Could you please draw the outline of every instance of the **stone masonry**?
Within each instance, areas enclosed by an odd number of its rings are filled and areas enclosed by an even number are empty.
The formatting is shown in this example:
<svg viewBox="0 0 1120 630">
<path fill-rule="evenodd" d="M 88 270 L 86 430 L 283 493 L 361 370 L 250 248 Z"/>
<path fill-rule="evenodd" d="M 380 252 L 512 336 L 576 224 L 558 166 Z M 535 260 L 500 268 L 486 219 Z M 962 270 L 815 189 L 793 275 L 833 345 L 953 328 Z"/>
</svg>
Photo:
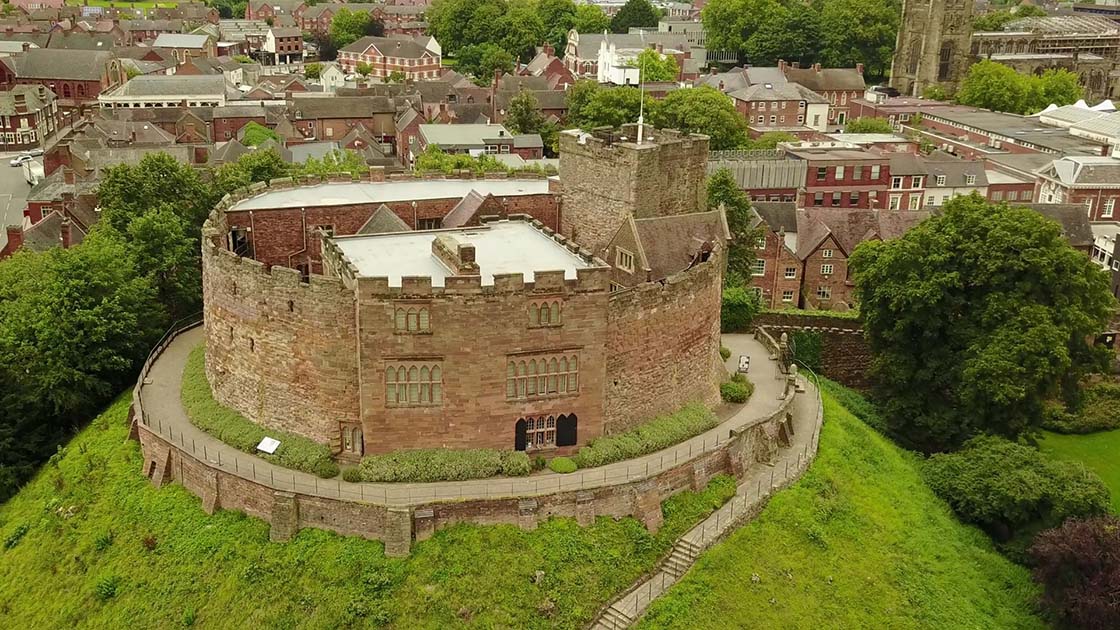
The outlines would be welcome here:
<svg viewBox="0 0 1120 630">
<path fill-rule="evenodd" d="M 891 74 L 891 84 L 903 94 L 921 96 L 928 86 L 943 84 L 952 89 L 963 77 L 971 61 L 971 29 L 973 0 L 903 0 L 903 10 Z"/>
</svg>

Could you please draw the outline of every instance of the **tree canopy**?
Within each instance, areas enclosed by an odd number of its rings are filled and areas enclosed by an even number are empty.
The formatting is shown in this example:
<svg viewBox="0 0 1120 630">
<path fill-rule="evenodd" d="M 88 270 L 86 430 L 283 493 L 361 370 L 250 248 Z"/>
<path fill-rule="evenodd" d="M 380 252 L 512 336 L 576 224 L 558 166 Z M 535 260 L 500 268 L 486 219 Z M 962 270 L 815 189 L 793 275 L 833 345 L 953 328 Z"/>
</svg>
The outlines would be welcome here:
<svg viewBox="0 0 1120 630">
<path fill-rule="evenodd" d="M 474 44 L 461 48 L 457 55 L 457 68 L 461 73 L 474 76 L 480 85 L 489 85 L 496 70 L 508 73 L 513 71 L 516 61 L 514 56 L 496 44 L 488 43 Z"/>
<path fill-rule="evenodd" d="M 747 125 L 745 119 L 736 109 L 728 96 L 708 85 L 694 88 L 674 90 L 662 100 L 647 104 L 649 119 L 656 127 L 676 129 L 685 132 L 709 135 L 711 150 L 733 149 L 745 145 L 747 141 Z"/>
<path fill-rule="evenodd" d="M 749 196 L 739 186 L 730 170 L 726 168 L 721 168 L 709 177 L 707 185 L 707 202 L 709 208 L 717 208 L 722 205 L 725 209 L 728 226 L 732 239 L 728 249 L 727 272 L 725 276 L 725 286 L 746 286 L 749 282 L 753 265 L 756 257 L 756 246 L 761 233 L 759 229 L 752 227 L 752 210 Z"/>
<path fill-rule="evenodd" d="M 631 27 L 656 27 L 662 16 L 661 12 L 657 9 L 647 0 L 628 0 L 611 19 L 610 24 L 611 31 L 615 33 L 628 33 Z"/>
<path fill-rule="evenodd" d="M 978 32 L 989 31 L 1000 31 L 1008 23 L 1014 20 L 1026 17 L 1043 16 L 1047 15 L 1045 10 L 1033 5 L 1025 4 L 1011 9 L 991 11 L 975 16 L 973 23 L 973 30 Z"/>
<path fill-rule="evenodd" d="M 889 134 L 895 132 L 889 121 L 885 119 L 872 117 L 870 118 L 858 118 L 851 121 L 846 124 L 845 129 L 845 133 L 874 134 Z"/>
<path fill-rule="evenodd" d="M 278 142 L 280 138 L 273 130 L 252 120 L 243 127 L 241 142 L 245 145 L 251 147 L 255 147 L 268 140 L 273 140 Z"/>
<path fill-rule="evenodd" d="M 1048 69 L 1040 76 L 1020 74 L 1010 67 L 991 60 L 983 60 L 971 66 L 956 95 L 957 103 L 998 111 L 1022 114 L 1034 114 L 1051 104 L 1065 105 L 1074 103 L 1084 95 L 1077 74 L 1064 69 Z"/>
<path fill-rule="evenodd" d="M 955 447 L 973 435 L 984 432 L 1013 437 L 1040 426 L 1044 399 L 1055 394 L 1062 381 L 1099 365 L 1099 355 L 1086 341 L 1103 329 L 1115 306 L 1106 275 L 1088 257 L 1069 246 L 1057 224 L 1032 210 L 993 205 L 976 194 L 949 201 L 941 212 L 894 241 L 869 241 L 857 247 L 850 261 L 866 332 L 874 357 L 871 369 L 891 430 L 901 442 L 929 452 Z"/>
<path fill-rule="evenodd" d="M 332 18 L 330 28 L 330 39 L 335 49 L 340 49 L 367 35 L 381 35 L 384 27 L 378 22 L 374 21 L 369 13 L 364 11 L 353 11 L 343 7 Z"/>
<path fill-rule="evenodd" d="M 656 82 L 676 81 L 679 75 L 679 69 L 675 56 L 662 54 L 651 48 L 647 48 L 641 51 L 635 58 L 634 63 L 639 69 L 640 75 L 640 81 Z"/>
</svg>

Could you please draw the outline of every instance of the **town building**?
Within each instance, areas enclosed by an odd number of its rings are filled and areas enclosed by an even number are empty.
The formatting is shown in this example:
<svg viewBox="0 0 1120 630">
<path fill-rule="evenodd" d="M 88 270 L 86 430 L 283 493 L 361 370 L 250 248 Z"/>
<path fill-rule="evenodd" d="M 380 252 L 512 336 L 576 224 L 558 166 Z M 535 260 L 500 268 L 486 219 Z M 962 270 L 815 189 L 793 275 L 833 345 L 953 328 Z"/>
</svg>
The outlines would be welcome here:
<svg viewBox="0 0 1120 630">
<path fill-rule="evenodd" d="M 613 46 L 616 51 L 638 51 L 660 45 L 663 50 L 679 51 L 678 65 L 684 77 L 697 77 L 706 59 L 706 51 L 689 43 L 688 38 L 684 33 L 643 33 L 635 34 L 579 33 L 574 29 L 569 32 L 563 59 L 565 65 L 572 74 L 579 77 L 599 77 L 601 53 L 605 44 L 608 50 Z"/>
<path fill-rule="evenodd" d="M 216 107 L 225 105 L 231 93 L 236 96 L 236 89 L 229 87 L 223 75 L 151 75 L 133 77 L 123 84 L 102 94 L 97 100 L 102 108 L 141 108 L 178 107 L 184 104 L 189 107 Z"/>
<path fill-rule="evenodd" d="M 888 203 L 887 192 L 892 186 L 891 162 L 889 157 L 844 143 L 830 142 L 800 142 L 781 145 L 788 157 L 806 162 L 806 182 L 798 202 L 800 207 L 823 207 L 873 210 L 886 208 Z"/>
<path fill-rule="evenodd" d="M 784 82 L 775 84 L 769 83 L 752 85 L 729 93 L 738 111 L 746 117 L 752 135 L 760 135 L 765 132 L 782 131 L 793 133 L 824 132 L 827 128 L 829 113 L 829 102 L 824 97 L 797 83 Z"/>
<path fill-rule="evenodd" d="M 179 63 L 184 63 L 192 58 L 203 57 L 216 57 L 217 53 L 214 39 L 206 35 L 196 34 L 184 34 L 160 33 L 151 44 L 153 49 L 169 51 Z"/>
<path fill-rule="evenodd" d="M 82 104 L 94 103 L 103 91 L 112 89 L 124 83 L 126 76 L 119 60 L 111 52 L 43 49 L 30 49 L 21 54 L 0 59 L 0 86 L 27 85 L 43 85 L 56 95 L 59 107 L 71 107 Z"/>
<path fill-rule="evenodd" d="M 489 155 L 514 154 L 526 159 L 538 159 L 543 157 L 543 142 L 539 134 L 514 135 L 501 124 L 419 124 L 416 147 L 412 151 L 412 160 L 429 147 L 436 147 L 446 153 L 464 153 L 476 156 L 485 154 Z"/>
<path fill-rule="evenodd" d="M 1066 156 L 1055 160 L 1038 172 L 1039 183 L 1038 202 L 1045 204 L 1081 204 L 1091 221 L 1107 221 L 1115 219 L 1120 191 L 1120 159 L 1109 157 Z"/>
<path fill-rule="evenodd" d="M 976 193 L 995 202 L 1003 201 L 1011 194 L 1005 189 L 996 189 L 989 197 L 987 169 L 982 161 L 963 160 L 942 154 L 935 154 L 924 161 L 926 173 L 925 186 L 925 205 L 927 209 L 940 207 L 957 196 L 965 196 Z"/>
<path fill-rule="evenodd" d="M 357 72 L 358 64 L 368 64 L 371 69 L 369 76 L 378 79 L 388 79 L 397 74 L 407 80 L 437 79 L 440 75 L 441 55 L 432 38 L 376 37 L 369 36 L 360 39 L 340 49 L 338 53 L 338 64 L 349 73 Z"/>
<path fill-rule="evenodd" d="M 46 139 L 53 135 L 60 126 L 60 114 L 54 93 L 42 85 L 16 85 L 5 91 L 0 91 L 0 146 L 5 150 L 19 150 L 43 146 Z"/>
<path fill-rule="evenodd" d="M 302 61 L 304 55 L 304 49 L 302 33 L 299 29 L 290 27 L 284 28 L 273 27 L 268 30 L 262 50 L 269 55 L 268 59 L 274 64 L 284 64 Z"/>
</svg>

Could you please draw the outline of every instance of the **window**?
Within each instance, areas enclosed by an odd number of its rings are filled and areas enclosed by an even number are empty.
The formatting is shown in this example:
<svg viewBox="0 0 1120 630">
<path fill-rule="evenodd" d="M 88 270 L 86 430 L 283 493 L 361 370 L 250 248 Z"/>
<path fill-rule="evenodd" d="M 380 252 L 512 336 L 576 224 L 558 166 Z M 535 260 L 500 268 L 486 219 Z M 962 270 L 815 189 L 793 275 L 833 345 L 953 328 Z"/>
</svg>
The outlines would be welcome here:
<svg viewBox="0 0 1120 630">
<path fill-rule="evenodd" d="M 417 230 L 431 230 L 440 229 L 442 226 L 442 218 L 436 217 L 438 218 L 427 218 L 419 219 L 417 223 Z"/>
<path fill-rule="evenodd" d="M 794 290 L 783 290 L 782 295 L 782 302 L 792 302 L 794 295 Z"/>
<path fill-rule="evenodd" d="M 826 179 L 827 175 L 827 167 L 817 167 L 817 175 L 816 177 L 817 181 L 822 181 Z"/>
<path fill-rule="evenodd" d="M 874 181 L 880 179 L 881 169 L 881 165 L 872 165 L 870 173 L 870 179 Z"/>
<path fill-rule="evenodd" d="M 552 415 L 536 418 L 530 417 L 526 418 L 526 449 L 541 448 L 555 446 L 556 440 L 556 417 Z"/>
<path fill-rule="evenodd" d="M 532 327 L 555 326 L 561 325 L 561 304 L 560 300 L 550 300 L 546 301 L 530 303 L 528 307 L 529 317 L 529 325 Z"/>
<path fill-rule="evenodd" d="M 760 276 L 765 275 L 766 261 L 761 259 L 756 259 L 753 264 L 752 269 L 752 275 L 756 276 Z"/>
<path fill-rule="evenodd" d="M 837 180 L 843 180 L 845 175 L 845 166 L 837 166 L 835 169 L 835 176 Z"/>
<path fill-rule="evenodd" d="M 840 204 L 842 194 L 839 192 L 833 192 L 831 202 L 832 207 L 838 207 Z"/>
<path fill-rule="evenodd" d="M 903 186 L 903 177 L 899 176 L 893 176 L 892 179 L 891 189 L 901 189 Z"/>
<path fill-rule="evenodd" d="M 919 209 L 920 202 L 922 197 L 921 195 L 911 194 L 909 197 L 909 210 L 915 210 Z"/>
<path fill-rule="evenodd" d="M 776 101 L 771 101 L 770 104 L 770 109 L 775 111 L 778 107 L 778 102 Z"/>
<path fill-rule="evenodd" d="M 854 191 L 849 194 L 849 207 L 858 207 L 860 202 L 860 193 L 855 191 Z"/>
<path fill-rule="evenodd" d="M 822 300 L 829 300 L 831 297 L 831 288 L 826 286 L 821 286 L 817 288 L 816 297 Z"/>
<path fill-rule="evenodd" d="M 623 290 L 626 288 L 622 285 L 612 281 L 610 284 L 610 292 L 615 293 Z"/>
<path fill-rule="evenodd" d="M 926 196 L 926 205 L 929 206 L 933 206 L 935 203 L 935 198 L 933 195 L 930 195 Z"/>
<path fill-rule="evenodd" d="M 991 201 L 1000 201 L 1003 199 L 1004 193 L 1001 191 L 993 191 L 991 194 Z"/>
<path fill-rule="evenodd" d="M 823 206 L 824 192 L 817 192 L 814 194 L 814 198 L 813 205 L 816 206 Z"/>
<path fill-rule="evenodd" d="M 394 317 L 395 331 L 398 333 L 426 333 L 430 332 L 430 312 L 428 306 L 400 306 L 395 309 Z"/>
<path fill-rule="evenodd" d="M 805 121 L 805 119 L 804 115 L 798 115 L 797 120 L 798 125 L 803 125 Z"/>
<path fill-rule="evenodd" d="M 631 253 L 621 248 L 617 248 L 616 253 L 616 266 L 628 273 L 633 273 L 634 269 L 634 255 Z"/>
<path fill-rule="evenodd" d="M 498 145 L 486 145 L 485 150 L 485 154 L 496 154 L 500 151 Z"/>
<path fill-rule="evenodd" d="M 797 271 L 796 267 L 786 267 L 784 271 L 784 277 L 787 279 L 796 279 L 796 271 Z"/>
<path fill-rule="evenodd" d="M 924 176 L 913 176 L 911 182 L 911 188 L 918 189 L 922 188 L 924 183 Z"/>
<path fill-rule="evenodd" d="M 852 180 L 859 181 L 862 177 L 862 171 L 863 167 L 861 165 L 857 165 L 853 167 Z"/>
<path fill-rule="evenodd" d="M 822 258 L 829 259 L 833 258 L 834 254 L 834 250 L 830 249 L 823 249 L 822 252 Z"/>
<path fill-rule="evenodd" d="M 815 114 L 813 118 L 813 126 L 815 127 L 819 127 L 820 121 L 820 116 L 819 114 Z"/>
<path fill-rule="evenodd" d="M 821 269 L 821 274 L 826 276 L 832 274 L 834 270 L 834 266 L 831 264 L 822 264 Z"/>
<path fill-rule="evenodd" d="M 976 176 L 972 174 L 967 174 L 965 177 L 965 183 L 970 186 L 976 184 Z"/>
<path fill-rule="evenodd" d="M 1108 218 L 1112 217 L 1114 212 L 1116 199 L 1114 198 L 1109 198 L 1105 203 L 1102 214 L 1102 217 Z"/>
<path fill-rule="evenodd" d="M 779 122 L 782 124 L 786 123 L 785 119 L 785 115 L 781 115 L 779 118 Z"/>
<path fill-rule="evenodd" d="M 770 118 L 770 123 L 771 125 L 776 124 L 777 120 L 777 116 L 775 115 L 771 115 Z"/>
<path fill-rule="evenodd" d="M 945 175 L 938 175 L 936 178 L 936 185 L 939 187 L 945 186 L 947 180 Z"/>
<path fill-rule="evenodd" d="M 442 401 L 442 370 L 438 364 L 411 364 L 407 365 L 391 365 L 386 368 L 386 406 L 421 406 L 440 405 Z"/>
<path fill-rule="evenodd" d="M 544 397 L 578 392 L 578 359 L 576 355 L 555 357 L 512 360 L 507 363 L 507 399 L 513 400 Z"/>
<path fill-rule="evenodd" d="M 899 210 L 901 206 L 901 195 L 891 195 L 889 202 L 889 210 Z"/>
<path fill-rule="evenodd" d="M 758 238 L 756 242 L 756 249 L 766 249 L 766 236 L 764 235 Z"/>
</svg>

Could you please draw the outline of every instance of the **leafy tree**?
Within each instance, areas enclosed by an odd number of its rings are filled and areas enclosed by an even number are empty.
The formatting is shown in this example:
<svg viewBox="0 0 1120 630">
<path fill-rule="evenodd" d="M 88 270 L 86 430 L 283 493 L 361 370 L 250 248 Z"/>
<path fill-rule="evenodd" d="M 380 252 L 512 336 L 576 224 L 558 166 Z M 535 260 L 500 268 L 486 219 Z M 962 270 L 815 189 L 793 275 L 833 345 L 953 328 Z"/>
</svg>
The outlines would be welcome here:
<svg viewBox="0 0 1120 630">
<path fill-rule="evenodd" d="M 1048 69 L 1040 76 L 1029 76 L 1029 98 L 1026 112 L 1033 113 L 1040 111 L 1051 104 L 1062 105 L 1073 104 L 1083 97 L 1084 92 L 1077 74 L 1065 69 Z"/>
<path fill-rule="evenodd" d="M 383 83 L 403 83 L 406 79 L 405 74 L 401 71 L 392 71 L 389 75 L 383 78 Z"/>
<path fill-rule="evenodd" d="M 598 5 L 588 4 L 581 4 L 576 6 L 576 10 L 572 27 L 579 33 L 601 33 L 610 29 L 610 17 L 606 15 Z"/>
<path fill-rule="evenodd" d="M 728 250 L 727 271 L 725 281 L 725 286 L 746 286 L 749 282 L 756 255 L 757 240 L 762 236 L 761 230 L 752 226 L 752 218 L 753 214 L 749 197 L 739 186 L 730 170 L 726 168 L 721 168 L 709 177 L 707 184 L 707 202 L 709 208 L 724 207 L 732 239 Z"/>
<path fill-rule="evenodd" d="M 754 150 L 772 150 L 776 149 L 779 143 L 788 142 L 797 142 L 799 139 L 794 135 L 788 132 L 774 131 L 764 133 L 756 139 L 748 141 L 745 146 L 749 149 Z"/>
<path fill-rule="evenodd" d="M 1039 426 L 1044 399 L 1055 391 L 1061 381 L 1098 366 L 1100 355 L 1086 342 L 1105 325 L 1115 306 L 1105 274 L 1065 240 L 1058 225 L 1033 211 L 991 204 L 975 194 L 950 201 L 941 212 L 892 242 L 867 242 L 858 247 L 850 260 L 868 340 L 875 355 L 871 370 L 893 432 L 900 441 L 928 452 L 954 447 L 983 431 L 1012 437 Z"/>
<path fill-rule="evenodd" d="M 331 41 L 337 49 L 343 48 L 366 35 L 371 28 L 371 17 L 369 13 L 342 8 L 335 15 L 331 21 L 329 32 Z"/>
<path fill-rule="evenodd" d="M 1120 519 L 1112 515 L 1083 520 L 1071 519 L 1059 527 L 1038 534 L 1030 551 L 1034 579 L 1044 588 L 1043 604 L 1059 623 L 1059 627 L 1079 628 L 1086 630 L 1108 630 L 1120 627 L 1120 599 L 1116 592 L 1116 585 L 1120 583 Z"/>
<path fill-rule="evenodd" d="M 728 333 L 745 333 L 749 332 L 754 319 L 762 309 L 761 301 L 756 291 L 741 285 L 728 286 L 725 278 L 725 287 L 722 292 L 721 301 L 721 332 Z"/>
<path fill-rule="evenodd" d="M 368 174 L 369 168 L 364 159 L 357 152 L 347 149 L 331 151 L 323 159 L 309 158 L 303 164 L 294 166 L 293 170 L 296 174 L 317 175 L 322 176 L 340 173 L 349 173 L 356 176 Z"/>
<path fill-rule="evenodd" d="M 581 79 L 569 86 L 566 96 L 567 114 L 567 121 L 571 126 L 588 127 L 584 122 L 584 110 L 596 93 L 601 89 L 598 83 L 592 79 Z"/>
<path fill-rule="evenodd" d="M 576 25 L 576 18 L 577 6 L 573 0 L 538 0 L 536 7 L 537 14 L 546 31 L 545 39 L 559 51 L 563 51 L 566 44 L 568 31 Z"/>
<path fill-rule="evenodd" d="M 486 43 L 487 44 L 472 45 L 460 49 L 456 58 L 458 62 L 458 69 L 465 74 L 473 75 L 478 83 L 489 86 L 495 71 L 500 70 L 505 73 L 509 73 L 513 71 L 516 61 L 513 55 L 497 45 Z"/>
<path fill-rule="evenodd" d="M 819 21 L 822 47 L 818 61 L 829 67 L 852 67 L 859 63 L 864 63 L 869 74 L 878 77 L 885 76 L 890 67 L 894 52 L 901 15 L 900 6 L 895 0 L 829 0 L 821 5 Z"/>
<path fill-rule="evenodd" d="M 502 35 L 499 29 L 503 17 L 506 13 L 507 4 L 505 0 L 434 0 L 425 12 L 425 17 L 429 24 L 429 33 L 438 39 L 445 52 L 457 55 L 460 49 L 467 46 L 488 43 L 499 43 Z"/>
<path fill-rule="evenodd" d="M 973 23 L 973 30 L 978 32 L 1003 30 L 1004 26 L 1010 22 L 1024 17 L 1047 16 L 1046 11 L 1036 6 L 1030 5 L 1022 5 L 1013 10 L 1001 10 L 988 12 L 975 17 Z"/>
<path fill-rule="evenodd" d="M 820 13 L 815 2 L 809 5 L 789 7 L 779 6 L 771 13 L 763 16 L 757 27 L 745 43 L 742 50 L 748 60 L 754 64 L 776 65 L 779 60 L 808 64 L 817 59 L 821 39 L 820 26 Z"/>
<path fill-rule="evenodd" d="M 546 123 L 541 113 L 538 100 L 532 92 L 523 90 L 510 101 L 506 114 L 506 118 L 503 122 L 513 133 L 521 134 L 539 133 Z"/>
<path fill-rule="evenodd" d="M 732 149 L 744 145 L 747 141 L 747 125 L 745 119 L 735 108 L 730 98 L 721 92 L 709 86 L 703 86 L 695 88 L 675 90 L 669 93 L 667 97 L 648 108 L 651 112 L 650 120 L 656 127 L 677 129 L 684 132 L 704 134 L 710 136 L 712 150 Z"/>
<path fill-rule="evenodd" d="M 172 319 L 178 319 L 199 311 L 202 297 L 201 273 L 196 244 L 184 220 L 175 213 L 174 209 L 165 205 L 135 219 L 129 224 L 126 239 L 134 254 L 137 270 L 155 288 L 159 302 L 164 305 Z"/>
<path fill-rule="evenodd" d="M 993 436 L 980 436 L 967 441 L 960 452 L 935 454 L 923 465 L 923 474 L 931 489 L 949 504 L 962 520 L 979 525 L 999 542 L 1006 543 L 1009 550 L 1022 550 L 1037 531 L 1061 524 L 1066 518 L 1093 516 L 1106 513 L 1109 506 L 1109 491 L 1101 479 L 1078 464 L 1047 459 L 1038 449 Z"/>
<path fill-rule="evenodd" d="M 484 154 L 474 157 L 468 154 L 449 154 L 444 152 L 436 146 L 429 146 L 416 159 L 413 166 L 415 173 L 434 172 L 450 174 L 460 170 L 469 170 L 478 174 L 490 172 L 507 172 L 507 167 L 492 156 Z"/>
<path fill-rule="evenodd" d="M 269 140 L 280 142 L 279 136 L 273 130 L 254 121 L 251 121 L 242 128 L 241 141 L 244 146 L 255 147 Z"/>
<path fill-rule="evenodd" d="M 266 182 L 272 179 L 288 176 L 290 168 L 274 149 L 252 151 L 241 156 L 234 162 L 224 164 L 214 172 L 213 183 L 218 194 L 226 194 L 255 182 Z"/>
<path fill-rule="evenodd" d="M 640 90 L 630 87 L 616 87 L 596 90 L 592 95 L 590 99 L 580 110 L 580 127 L 587 129 L 603 126 L 618 127 L 625 123 L 632 123 L 637 121 L 640 112 L 642 96 Z"/>
<path fill-rule="evenodd" d="M 316 79 L 320 78 L 321 67 L 319 63 L 312 62 L 314 63 L 308 63 L 304 65 L 304 74 L 306 78 L 311 79 Z"/>
<path fill-rule="evenodd" d="M 708 47 L 713 50 L 746 52 L 751 37 L 761 29 L 768 16 L 776 16 L 781 14 L 782 6 L 778 0 L 711 0 L 702 8 L 701 17 L 707 37 Z"/>
<path fill-rule="evenodd" d="M 654 7 L 648 0 L 628 0 L 611 19 L 610 26 L 613 33 L 628 33 L 631 27 L 656 27 L 662 16 L 660 11 Z"/>
<path fill-rule="evenodd" d="M 679 68 L 675 57 L 671 55 L 663 55 L 650 47 L 641 51 L 637 56 L 634 63 L 639 69 L 641 81 L 654 82 L 676 81 L 679 76 Z"/>
<path fill-rule="evenodd" d="M 124 233 L 130 221 L 163 204 L 170 204 L 178 215 L 184 219 L 194 231 L 202 225 L 216 201 L 213 191 L 201 179 L 196 171 L 165 153 L 147 154 L 137 165 L 124 164 L 106 169 L 98 188 L 98 197 L 102 212 L 102 220 L 108 222 L 118 233 Z"/>
<path fill-rule="evenodd" d="M 372 66 L 368 62 L 360 61 L 356 66 L 356 72 L 360 75 L 364 77 L 368 76 L 372 71 Z"/>
<path fill-rule="evenodd" d="M 845 129 L 846 133 L 861 134 L 893 134 L 894 130 L 888 120 L 880 118 L 869 117 L 865 118 L 858 118 L 848 122 Z"/>
<path fill-rule="evenodd" d="M 1065 69 L 1053 69 L 1045 71 L 1041 76 L 1023 75 L 1008 66 L 988 60 L 983 60 L 970 68 L 957 94 L 958 103 L 999 111 L 1025 114 L 1038 112 L 1050 104 L 1065 105 L 1072 104 L 1082 97 L 1083 92 L 1077 75 Z"/>
<path fill-rule="evenodd" d="M 498 27 L 502 36 L 499 43 L 504 50 L 524 62 L 530 61 L 535 54 L 535 48 L 545 39 L 546 27 L 537 11 L 536 5 L 528 0 L 511 0 L 506 11 L 500 21 Z"/>
</svg>

